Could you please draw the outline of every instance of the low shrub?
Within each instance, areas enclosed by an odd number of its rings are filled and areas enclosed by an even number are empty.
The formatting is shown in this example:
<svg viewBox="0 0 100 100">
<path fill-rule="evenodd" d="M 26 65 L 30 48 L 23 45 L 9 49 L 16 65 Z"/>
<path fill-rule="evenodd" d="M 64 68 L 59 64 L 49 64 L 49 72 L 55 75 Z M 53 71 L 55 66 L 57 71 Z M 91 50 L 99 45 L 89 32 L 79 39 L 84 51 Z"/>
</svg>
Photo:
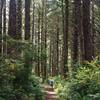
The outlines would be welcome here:
<svg viewBox="0 0 100 100">
<path fill-rule="evenodd" d="M 56 83 L 56 89 L 58 93 L 60 98 L 62 99 L 60 100 L 100 100 L 100 61 L 98 60 L 94 60 L 96 61 L 92 61 L 91 63 L 86 62 L 88 63 L 84 65 L 79 67 L 75 75 L 73 76 L 75 77 L 69 77 L 66 81 L 63 79 L 59 79 L 58 77 L 59 81 L 57 82 Z"/>
</svg>

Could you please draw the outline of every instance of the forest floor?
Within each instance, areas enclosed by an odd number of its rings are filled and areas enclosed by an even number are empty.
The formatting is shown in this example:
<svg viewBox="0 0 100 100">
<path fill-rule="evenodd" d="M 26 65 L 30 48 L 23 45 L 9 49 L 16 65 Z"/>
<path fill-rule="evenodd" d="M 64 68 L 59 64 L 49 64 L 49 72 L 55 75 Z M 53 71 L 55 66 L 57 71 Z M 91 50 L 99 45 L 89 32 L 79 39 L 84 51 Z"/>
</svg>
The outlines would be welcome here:
<svg viewBox="0 0 100 100">
<path fill-rule="evenodd" d="M 45 100 L 58 100 L 57 94 L 56 93 L 53 88 L 49 86 L 45 86 L 46 98 Z"/>
</svg>

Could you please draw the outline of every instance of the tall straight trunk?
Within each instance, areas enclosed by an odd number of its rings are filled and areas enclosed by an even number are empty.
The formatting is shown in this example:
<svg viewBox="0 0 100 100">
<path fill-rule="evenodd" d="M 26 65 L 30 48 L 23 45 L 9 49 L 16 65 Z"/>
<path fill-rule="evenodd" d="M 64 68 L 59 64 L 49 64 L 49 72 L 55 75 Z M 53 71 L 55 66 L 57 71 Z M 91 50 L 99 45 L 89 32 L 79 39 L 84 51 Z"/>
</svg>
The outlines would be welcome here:
<svg viewBox="0 0 100 100">
<path fill-rule="evenodd" d="M 61 70 L 62 75 L 64 76 L 64 47 L 63 49 L 64 45 L 64 38 L 65 26 L 64 28 L 65 24 L 65 19 L 64 21 L 65 16 L 64 5 L 64 0 L 62 0 L 62 12 L 61 10 L 62 14 L 62 28 L 63 38 L 63 42 L 62 51 L 62 55 L 61 60 L 62 58 L 61 62 L 62 64 L 61 65 L 63 66 Z"/>
<path fill-rule="evenodd" d="M 17 22 L 16 17 L 16 0 L 10 0 L 9 11 L 9 21 L 8 30 L 8 34 L 11 38 L 16 39 L 18 38 L 16 38 L 17 34 L 16 29 L 17 25 L 16 27 L 17 23 L 16 25 Z M 17 51 L 16 52 L 17 49 L 16 42 L 11 43 L 13 42 L 9 42 L 7 48 L 7 55 L 9 55 L 9 57 L 16 59 L 17 56 L 18 58 L 18 54 L 16 53 Z"/>
<path fill-rule="evenodd" d="M 41 53 L 44 54 L 45 57 L 41 57 L 41 70 L 43 78 L 43 80 L 46 79 L 47 75 L 47 70 L 46 66 L 47 64 L 46 51 L 47 43 L 46 45 L 47 39 L 46 40 L 47 36 L 47 22 L 46 9 L 46 0 L 42 0 L 42 20 L 41 33 Z"/>
<path fill-rule="evenodd" d="M 38 73 L 38 58 L 39 60 L 38 55 L 38 30 L 35 30 L 35 35 L 34 33 L 35 37 L 34 40 L 35 38 L 35 49 L 36 47 L 35 51 L 37 52 L 37 58 L 35 62 L 34 61 L 35 67 L 35 73 L 38 77 L 39 76 Z M 39 17 L 37 20 L 37 24 L 39 19 Z M 37 27 L 38 29 L 38 26 Z M 34 52 L 34 51 L 33 50 L 33 52 Z"/>
<path fill-rule="evenodd" d="M 56 76 L 58 74 L 58 70 L 59 56 L 59 23 L 58 25 L 59 21 L 59 16 L 55 15 L 57 16 L 54 16 L 53 20 L 55 20 L 55 21 L 54 25 L 55 25 L 52 33 L 50 34 L 53 36 L 51 36 L 52 50 L 52 76 Z M 55 19 L 55 18 L 56 18 L 57 19 Z"/>
<path fill-rule="evenodd" d="M 52 75 L 53 77 L 57 75 L 57 66 L 58 68 L 57 63 L 58 63 L 57 60 L 58 59 L 57 56 L 57 33 L 54 29 L 52 33 L 51 32 L 52 36 L 51 38 L 52 44 Z M 55 28 L 55 27 L 54 26 L 54 28 Z"/>
<path fill-rule="evenodd" d="M 78 52 L 79 54 L 78 49 L 78 45 L 79 45 L 78 41 L 79 31 L 79 25 L 80 17 L 79 13 L 80 15 L 79 9 L 80 11 L 79 6 L 78 2 L 79 4 L 80 2 L 80 0 L 75 0 L 74 3 L 74 19 L 75 17 L 74 22 L 74 27 L 73 40 L 73 56 L 72 54 L 73 58 L 73 63 L 76 64 L 74 63 L 78 62 L 78 56 L 79 58 Z"/>
<path fill-rule="evenodd" d="M 44 23 L 45 27 L 44 25 L 45 30 L 44 28 L 45 32 L 44 30 L 45 34 L 45 45 L 44 43 L 45 47 L 45 59 L 44 63 L 45 61 L 44 72 L 44 79 L 48 78 L 47 77 L 47 7 L 46 3 L 47 5 L 47 0 L 45 0 L 45 4 L 44 15 L 45 22 Z"/>
<path fill-rule="evenodd" d="M 6 0 L 5 0 L 4 4 L 3 15 L 3 34 L 6 35 Z"/>
<path fill-rule="evenodd" d="M 66 77 L 68 73 L 68 31 L 69 27 L 68 29 L 69 24 L 69 20 L 68 22 L 69 16 L 69 0 L 65 0 L 65 26 L 63 27 L 65 27 L 63 35 L 63 76 Z"/>
<path fill-rule="evenodd" d="M 17 34 L 16 38 L 18 39 L 22 39 L 22 0 L 17 0 L 17 27 L 16 28 Z"/>
<path fill-rule="evenodd" d="M 39 13 L 38 16 L 38 60 L 37 69 L 37 73 L 39 77 L 40 75 L 40 11 L 37 13 Z"/>
<path fill-rule="evenodd" d="M 44 46 L 43 44 L 44 42 L 44 38 L 43 40 L 44 36 L 44 33 L 43 35 L 44 31 L 44 1 L 42 0 L 42 8 L 41 21 L 41 73 L 43 78 L 44 74 L 44 66 L 42 54 Z"/>
<path fill-rule="evenodd" d="M 93 49 L 93 57 L 95 57 L 95 51 L 94 53 L 95 49 L 95 21 L 94 23 L 95 19 L 95 7 L 94 9 L 95 4 L 95 0 L 92 0 L 92 25 L 91 23 L 92 31 L 92 37 Z"/>
<path fill-rule="evenodd" d="M 16 39 L 18 40 L 22 40 L 22 0 L 17 0 L 16 3 L 17 4 L 16 9 Z M 20 57 L 22 52 L 21 47 L 21 43 L 18 42 L 14 45 L 16 45 L 15 49 L 17 47 L 16 51 L 15 52 L 18 58 Z"/>
<path fill-rule="evenodd" d="M 79 0 L 78 6 L 80 7 L 76 9 L 78 9 L 78 12 L 76 13 L 79 13 L 79 21 L 78 19 L 79 27 L 78 25 L 79 29 L 79 40 L 80 44 L 79 42 L 80 46 L 80 63 L 83 63 L 84 61 L 84 40 L 83 29 L 83 25 L 82 27 L 83 23 L 82 10 L 82 0 Z"/>
<path fill-rule="evenodd" d="M 91 29 L 90 16 L 90 0 L 83 0 L 83 28 L 84 42 L 84 50 L 85 56 L 85 60 L 90 61 L 93 59 L 93 52 L 94 54 L 93 47 L 92 38 Z"/>
<path fill-rule="evenodd" d="M 83 52 L 84 54 L 83 47 L 83 41 L 82 28 L 82 12 L 81 14 L 82 11 L 81 0 L 74 0 L 74 19 L 75 17 L 74 22 L 74 27 L 73 40 L 73 56 L 72 54 L 73 58 L 73 64 L 77 63 L 79 60 L 79 56 L 80 54 L 81 63 L 83 59 Z M 79 43 L 80 45 L 80 52 L 79 49 Z"/>
<path fill-rule="evenodd" d="M 35 22 L 35 5 L 34 0 L 33 1 L 33 13 L 32 26 L 32 41 L 34 45 L 34 40 L 35 32 L 35 28 L 34 24 Z"/>
<path fill-rule="evenodd" d="M 6 0 L 5 0 L 4 4 L 3 13 L 3 35 L 4 37 L 7 36 L 6 27 Z M 7 43 L 6 38 L 2 41 L 4 42 L 3 44 L 3 48 L 4 50 L 3 51 L 5 52 L 3 53 L 7 55 Z"/>
<path fill-rule="evenodd" d="M 49 68 L 50 76 L 52 76 L 52 51 L 50 50 L 52 50 L 51 37 L 50 35 L 50 39 L 49 37 L 50 41 L 49 48 Z"/>
<path fill-rule="evenodd" d="M 64 7 L 64 0 L 62 0 L 62 31 L 64 34 L 65 30 L 65 26 L 64 28 L 65 22 L 64 17 L 65 19 Z"/>
<path fill-rule="evenodd" d="M 29 40 L 30 38 L 30 8 L 31 0 L 25 0 L 25 40 Z"/>
<path fill-rule="evenodd" d="M 59 21 L 59 17 L 58 15 L 57 22 L 57 73 L 58 75 L 59 67 L 59 29 L 60 31 L 59 27 L 59 23 L 58 25 Z"/>
<path fill-rule="evenodd" d="M 3 4 L 2 0 L 0 0 L 0 54 L 2 54 L 2 14 Z"/>
<path fill-rule="evenodd" d="M 9 21 L 8 32 L 9 36 L 10 36 L 15 39 L 16 39 L 16 0 L 10 0 L 9 14 Z"/>
</svg>

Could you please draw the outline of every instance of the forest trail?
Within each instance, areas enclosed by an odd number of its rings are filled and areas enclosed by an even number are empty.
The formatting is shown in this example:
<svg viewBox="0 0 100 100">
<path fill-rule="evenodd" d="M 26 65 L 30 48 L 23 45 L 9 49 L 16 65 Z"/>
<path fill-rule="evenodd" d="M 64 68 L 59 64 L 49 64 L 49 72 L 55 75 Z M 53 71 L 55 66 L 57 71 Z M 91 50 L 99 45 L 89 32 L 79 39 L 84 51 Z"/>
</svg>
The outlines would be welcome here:
<svg viewBox="0 0 100 100">
<path fill-rule="evenodd" d="M 58 100 L 57 95 L 54 90 L 54 89 L 51 88 L 53 87 L 47 86 L 45 88 L 46 95 L 46 99 L 44 100 Z"/>
</svg>

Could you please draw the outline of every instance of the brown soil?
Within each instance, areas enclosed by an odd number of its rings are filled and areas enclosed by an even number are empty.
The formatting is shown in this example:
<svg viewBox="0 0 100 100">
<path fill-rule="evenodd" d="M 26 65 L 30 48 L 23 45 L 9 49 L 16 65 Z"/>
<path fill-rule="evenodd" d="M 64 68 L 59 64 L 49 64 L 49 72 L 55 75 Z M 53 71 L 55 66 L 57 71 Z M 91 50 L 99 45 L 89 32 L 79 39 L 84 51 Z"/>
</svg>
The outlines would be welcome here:
<svg viewBox="0 0 100 100">
<path fill-rule="evenodd" d="M 52 87 L 48 86 L 46 88 L 45 86 L 46 95 L 46 99 L 44 100 L 58 100 L 57 95 Z"/>
</svg>

